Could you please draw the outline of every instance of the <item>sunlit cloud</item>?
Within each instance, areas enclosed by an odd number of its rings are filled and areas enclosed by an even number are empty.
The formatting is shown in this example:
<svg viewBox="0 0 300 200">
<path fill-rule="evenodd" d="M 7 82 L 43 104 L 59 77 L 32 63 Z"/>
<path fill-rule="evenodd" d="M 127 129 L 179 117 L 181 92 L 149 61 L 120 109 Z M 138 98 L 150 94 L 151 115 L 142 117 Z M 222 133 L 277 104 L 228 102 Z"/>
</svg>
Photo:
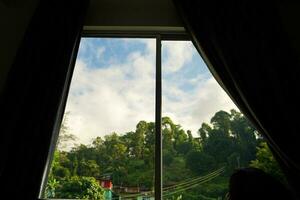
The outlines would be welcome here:
<svg viewBox="0 0 300 200">
<path fill-rule="evenodd" d="M 66 108 L 67 113 L 69 110 L 68 121 L 68 125 L 71 133 L 75 134 L 82 143 L 89 143 L 91 139 L 99 136 L 103 136 L 112 132 L 123 133 L 134 130 L 137 123 L 141 120 L 154 121 L 155 100 L 154 96 L 155 92 L 155 40 L 133 39 L 113 39 L 103 42 L 98 39 L 98 41 L 88 40 L 83 40 L 81 44 L 78 58 L 76 64 Z M 195 136 L 202 122 L 209 122 L 209 120 L 215 112 L 222 109 L 227 111 L 235 107 L 231 100 L 211 76 L 203 63 L 190 42 L 178 42 L 174 43 L 168 43 L 163 45 L 163 71 L 166 75 L 163 81 L 163 114 L 171 117 L 175 123 L 180 123 L 185 130 L 190 129 Z"/>
<path fill-rule="evenodd" d="M 165 69 L 165 73 L 175 72 L 178 71 L 187 64 L 192 61 L 193 53 L 194 55 L 195 51 L 193 51 L 193 46 L 191 42 L 182 41 L 178 41 L 176 42 L 165 42 L 162 48 L 163 56 L 164 57 L 162 65 Z"/>
</svg>

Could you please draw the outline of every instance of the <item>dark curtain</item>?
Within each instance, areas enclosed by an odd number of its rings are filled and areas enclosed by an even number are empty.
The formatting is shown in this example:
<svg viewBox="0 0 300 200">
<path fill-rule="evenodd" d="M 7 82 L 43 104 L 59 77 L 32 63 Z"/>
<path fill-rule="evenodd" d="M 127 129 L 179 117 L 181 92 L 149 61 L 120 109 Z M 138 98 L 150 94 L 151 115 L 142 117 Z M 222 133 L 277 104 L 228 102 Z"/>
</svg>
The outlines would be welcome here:
<svg viewBox="0 0 300 200">
<path fill-rule="evenodd" d="M 226 1 L 214 0 L 173 0 L 180 13 L 187 29 L 192 38 L 194 44 L 205 60 L 214 76 L 244 114 L 249 118 L 262 135 L 263 134 L 286 175 L 291 188 L 299 197 L 300 189 L 298 182 L 300 178 L 299 133 L 299 82 L 299 58 L 292 46 L 280 18 L 279 1 L 230 0 Z"/>
<path fill-rule="evenodd" d="M 37 199 L 41 184 L 44 170 L 47 160 L 50 145 L 56 122 L 60 118 L 58 110 L 63 109 L 64 97 L 66 93 L 72 72 L 72 68 L 74 64 L 74 58 L 77 52 L 84 18 L 88 4 L 88 0 L 53 0 L 51 1 L 40 1 L 25 34 L 23 41 L 19 48 L 13 64 L 9 73 L 4 92 L 1 98 L 0 154 L 0 186 L 0 194 L 2 198 L 21 199 Z"/>
</svg>

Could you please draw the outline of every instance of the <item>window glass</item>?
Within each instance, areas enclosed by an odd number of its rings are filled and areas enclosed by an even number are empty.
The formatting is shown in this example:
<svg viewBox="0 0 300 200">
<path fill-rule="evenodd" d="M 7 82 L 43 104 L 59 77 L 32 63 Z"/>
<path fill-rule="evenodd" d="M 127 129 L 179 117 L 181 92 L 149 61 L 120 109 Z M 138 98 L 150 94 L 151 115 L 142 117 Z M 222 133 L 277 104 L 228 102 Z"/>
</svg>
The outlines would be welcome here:
<svg viewBox="0 0 300 200">
<path fill-rule="evenodd" d="M 67 199 L 103 199 L 107 200 L 120 199 L 154 200 L 155 140 L 155 75 L 156 39 L 100 38 L 82 38 L 71 83 L 63 120 L 44 192 L 44 198 Z M 163 147 L 162 151 L 163 159 L 163 199 L 172 200 L 193 200 L 224 199 L 228 190 L 229 177 L 235 169 L 246 167 L 255 167 L 263 170 L 284 183 L 285 180 L 266 143 L 246 118 L 238 109 L 212 76 L 207 67 L 190 41 L 162 41 L 162 129 Z"/>
<path fill-rule="evenodd" d="M 212 76 L 202 59 L 193 45 L 190 41 L 162 41 L 162 98 L 163 96 L 162 107 L 163 161 L 163 199 L 205 200 L 212 199 L 221 199 L 225 198 L 228 188 L 229 177 L 235 169 L 246 167 L 257 167 L 262 169 L 281 180 L 283 176 L 269 149 L 263 139 L 245 117 L 238 109 Z"/>
<path fill-rule="evenodd" d="M 101 38 L 82 38 L 71 84 L 63 121 L 59 135 L 58 143 L 54 156 L 44 196 L 48 198 L 87 199 L 95 199 L 144 198 L 153 199 L 154 165 L 154 118 L 155 100 L 154 96 L 155 78 L 155 39 L 123 39 Z"/>
</svg>

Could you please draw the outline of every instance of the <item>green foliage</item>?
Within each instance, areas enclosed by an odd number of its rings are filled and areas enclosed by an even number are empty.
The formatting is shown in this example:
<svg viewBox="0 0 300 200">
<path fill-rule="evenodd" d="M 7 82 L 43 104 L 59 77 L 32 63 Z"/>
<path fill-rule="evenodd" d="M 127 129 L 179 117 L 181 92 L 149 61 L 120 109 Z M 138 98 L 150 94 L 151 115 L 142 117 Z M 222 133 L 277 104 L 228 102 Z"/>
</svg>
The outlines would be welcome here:
<svg viewBox="0 0 300 200">
<path fill-rule="evenodd" d="M 45 194 L 46 198 L 55 198 L 56 194 L 55 193 L 56 188 L 59 186 L 59 181 L 56 180 L 53 176 L 49 176 L 48 179 L 47 186 L 46 184 Z"/>
<path fill-rule="evenodd" d="M 192 172 L 186 167 L 186 160 L 182 156 L 178 156 L 173 158 L 171 164 L 167 166 L 167 165 L 164 164 L 163 169 L 163 185 L 166 186 L 170 185 L 175 184 L 182 181 L 187 178 L 193 176 Z"/>
<path fill-rule="evenodd" d="M 282 182 L 285 182 L 285 178 L 277 162 L 273 156 L 271 151 L 268 146 L 266 142 L 262 142 L 257 148 L 256 159 L 252 161 L 251 160 L 250 166 L 253 167 L 258 168 L 271 175 L 277 179 Z"/>
<path fill-rule="evenodd" d="M 98 165 L 95 160 L 88 160 L 82 159 L 79 163 L 77 170 L 77 174 L 80 176 L 99 177 L 100 175 L 100 169 Z"/>
<path fill-rule="evenodd" d="M 222 131 L 224 135 L 229 135 L 229 131 L 231 126 L 231 115 L 228 113 L 224 111 L 220 111 L 216 113 L 215 114 L 211 119 L 211 124 L 213 124 L 214 129 Z"/>
<path fill-rule="evenodd" d="M 205 142 L 207 138 L 209 133 L 210 133 L 212 129 L 209 125 L 210 124 L 204 123 L 202 123 L 201 127 L 198 131 L 199 135 L 200 135 L 201 141 Z"/>
<path fill-rule="evenodd" d="M 202 151 L 203 152 L 196 151 L 192 151 L 187 155 L 187 159 L 186 161 L 187 167 L 193 171 L 196 174 L 200 175 L 210 171 L 216 168 L 216 162 L 213 156 L 210 155 Z"/>
<path fill-rule="evenodd" d="M 212 118 L 210 124 L 203 122 L 198 130 L 199 138 L 195 137 L 190 130 L 185 131 L 180 125 L 175 123 L 168 117 L 162 117 L 163 155 L 163 186 L 170 186 L 192 177 L 203 176 L 221 167 L 226 166 L 225 172 L 216 178 L 194 188 L 171 195 L 166 199 L 175 199 L 179 198 L 186 199 L 214 199 L 224 196 L 228 189 L 228 179 L 235 168 L 252 166 L 259 168 L 278 177 L 283 177 L 271 153 L 266 144 L 262 143 L 260 147 L 256 148 L 262 139 L 257 136 L 257 132 L 244 116 L 235 110 L 229 112 L 221 111 L 217 112 Z M 123 134 L 112 133 L 105 136 L 95 138 L 90 145 L 80 144 L 68 151 L 59 149 L 55 152 L 46 189 L 47 197 L 64 198 L 82 198 L 99 199 L 103 198 L 103 191 L 96 180 L 104 174 L 111 174 L 114 186 L 138 186 L 149 191 L 153 191 L 154 182 L 155 128 L 155 122 L 140 121 L 136 126 L 135 130 Z M 67 126 L 63 126 L 63 132 L 68 133 Z"/>
<path fill-rule="evenodd" d="M 70 133 L 69 134 L 68 121 L 68 117 L 69 113 L 66 113 L 64 116 L 60 129 L 60 132 L 57 143 L 57 148 L 60 150 L 65 150 L 68 145 L 69 144 L 74 142 L 78 139 L 77 138 L 74 134 Z"/>
<path fill-rule="evenodd" d="M 205 183 L 202 185 L 190 191 L 189 193 L 194 195 L 196 197 L 192 199 L 206 199 L 212 198 L 210 199 L 216 199 L 219 197 L 224 197 L 226 193 L 228 190 L 228 176 L 220 176 L 222 177 L 218 177 L 209 182 Z M 197 196 L 199 197 L 201 198 L 197 198 Z M 202 195 L 204 195 L 204 198 L 203 197 Z"/>
<path fill-rule="evenodd" d="M 100 200 L 104 199 L 103 196 L 104 191 L 99 185 L 95 178 L 91 177 L 86 177 L 72 176 L 72 177 L 62 180 L 60 186 L 56 188 L 56 193 L 55 198 L 78 199 L 91 199 Z"/>
</svg>

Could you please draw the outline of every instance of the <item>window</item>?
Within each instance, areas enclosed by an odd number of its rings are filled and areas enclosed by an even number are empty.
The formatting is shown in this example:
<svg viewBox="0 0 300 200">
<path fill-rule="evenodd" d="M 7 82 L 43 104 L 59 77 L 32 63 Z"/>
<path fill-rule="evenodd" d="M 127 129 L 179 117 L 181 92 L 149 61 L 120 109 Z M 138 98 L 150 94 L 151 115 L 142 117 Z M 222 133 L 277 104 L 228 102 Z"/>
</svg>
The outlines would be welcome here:
<svg viewBox="0 0 300 200">
<path fill-rule="evenodd" d="M 267 170 L 271 164 L 276 173 L 272 172 L 277 178 L 281 176 L 279 169 L 266 145 L 260 136 L 236 107 L 210 74 L 205 64 L 190 41 L 174 40 L 180 36 L 166 37 L 162 35 L 150 37 L 145 38 L 82 38 L 71 84 L 64 115 L 55 151 L 51 155 L 52 159 L 43 193 L 43 198 L 78 199 L 192 199 L 223 199 L 228 191 L 228 179 L 233 170 L 240 167 L 254 166 Z"/>
</svg>

